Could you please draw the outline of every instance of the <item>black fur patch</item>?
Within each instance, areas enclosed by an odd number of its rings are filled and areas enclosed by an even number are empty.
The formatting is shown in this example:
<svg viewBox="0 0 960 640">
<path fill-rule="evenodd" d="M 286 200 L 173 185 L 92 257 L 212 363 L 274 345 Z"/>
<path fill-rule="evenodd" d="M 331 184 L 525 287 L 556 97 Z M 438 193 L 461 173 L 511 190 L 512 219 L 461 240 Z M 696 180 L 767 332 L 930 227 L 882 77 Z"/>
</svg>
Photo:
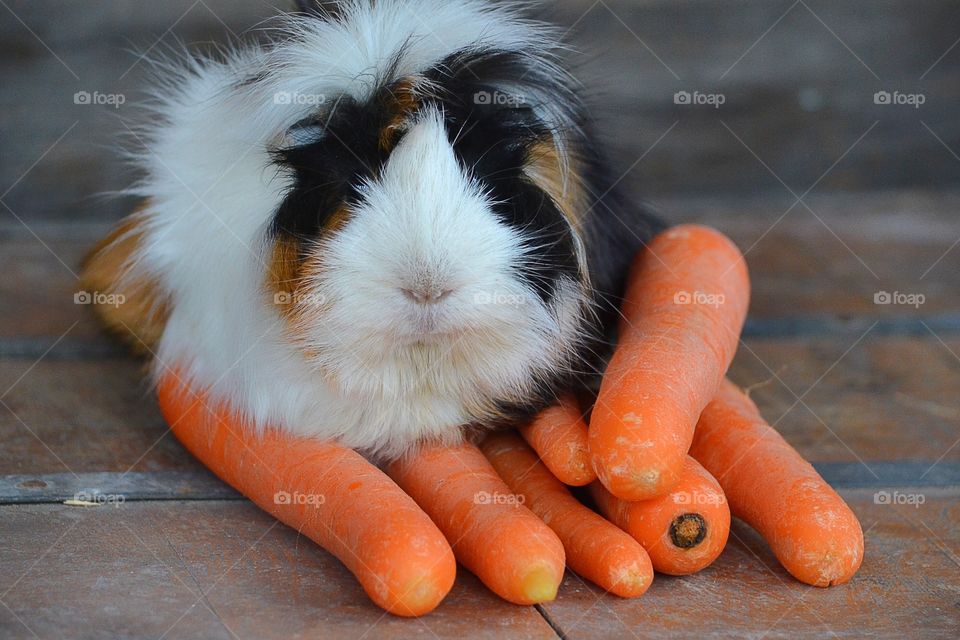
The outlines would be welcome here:
<svg viewBox="0 0 960 640">
<path fill-rule="evenodd" d="M 292 169 L 295 177 L 295 183 L 274 216 L 271 231 L 275 234 L 287 234 L 300 239 L 310 239 L 318 237 L 331 216 L 346 203 L 358 201 L 361 197 L 360 186 L 364 180 L 376 176 L 388 156 L 380 146 L 380 132 L 389 122 L 392 115 L 381 94 L 367 104 L 362 104 L 348 96 L 339 98 L 329 112 L 299 123 L 295 127 L 319 127 L 323 132 L 315 142 L 274 151 L 275 161 Z"/>
<path fill-rule="evenodd" d="M 532 246 L 529 260 L 517 266 L 518 275 L 531 284 L 545 302 L 553 298 L 560 277 L 580 278 L 572 230 L 556 202 L 522 173 L 530 150 L 551 139 L 552 133 L 539 115 L 538 100 L 548 100 L 552 112 L 565 122 L 569 153 L 575 158 L 590 209 L 580 217 L 594 304 L 600 321 L 584 327 L 584 342 L 579 355 L 570 364 L 570 371 L 541 381 L 529 401 L 502 405 L 502 415 L 521 421 L 554 400 L 560 391 L 589 389 L 596 383 L 614 342 L 616 322 L 626 277 L 632 258 L 663 225 L 640 205 L 623 196 L 593 133 L 590 117 L 563 77 L 523 52 L 473 49 L 455 53 L 423 72 L 428 93 L 418 97 L 419 107 L 434 106 L 443 112 L 451 145 L 467 173 L 487 190 L 495 202 L 494 212 L 507 224 L 521 230 Z M 314 239 L 324 232 L 325 223 L 344 205 L 363 199 L 358 187 L 365 178 L 376 177 L 389 157 L 390 149 L 383 149 L 381 132 L 396 116 L 395 102 L 390 101 L 392 84 L 385 86 L 365 105 L 349 97 L 340 98 L 328 112 L 301 125 L 322 127 L 324 135 L 314 142 L 275 152 L 276 161 L 293 169 L 296 182 L 275 215 L 271 231 L 303 239 Z M 388 77 L 388 82 L 404 81 Z"/>
<path fill-rule="evenodd" d="M 493 211 L 506 223 L 522 231 L 531 248 L 528 261 L 518 266 L 518 275 L 530 284 L 545 302 L 549 302 L 562 275 L 578 280 L 579 270 L 572 231 L 562 212 L 550 196 L 523 174 L 529 151 L 538 143 L 551 138 L 551 133 L 534 108 L 535 101 L 548 94 L 561 102 L 569 93 L 561 77 L 545 74 L 531 63 L 531 58 L 522 52 L 508 51 L 465 51 L 452 54 L 424 74 L 435 88 L 434 104 L 444 112 L 453 149 L 469 174 L 486 188 L 495 203 Z M 509 93 L 502 87 L 515 87 L 515 93 Z"/>
</svg>

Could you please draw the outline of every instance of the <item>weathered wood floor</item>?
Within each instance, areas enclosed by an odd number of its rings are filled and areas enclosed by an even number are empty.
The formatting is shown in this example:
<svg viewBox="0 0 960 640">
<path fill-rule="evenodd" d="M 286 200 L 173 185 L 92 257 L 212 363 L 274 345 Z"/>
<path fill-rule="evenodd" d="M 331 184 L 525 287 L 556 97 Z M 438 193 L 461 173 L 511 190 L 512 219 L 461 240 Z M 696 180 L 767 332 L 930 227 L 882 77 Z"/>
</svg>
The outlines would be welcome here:
<svg viewBox="0 0 960 640">
<path fill-rule="evenodd" d="M 85 306 L 74 304 L 76 262 L 104 228 L 103 224 L 48 223 L 30 226 L 41 240 L 16 223 L 0 226 L 3 299 L 13 311 L 0 316 L 0 434 L 0 637 L 242 637 L 554 637 L 782 637 L 848 635 L 955 637 L 960 627 L 960 413 L 960 249 L 948 251 L 958 238 L 959 193 L 892 192 L 810 197 L 809 204 L 822 220 L 797 210 L 769 229 L 790 203 L 772 198 L 664 201 L 661 207 L 668 219 L 709 222 L 726 231 L 746 250 L 755 285 L 750 324 L 731 376 L 743 385 L 767 382 L 753 392 L 764 413 L 848 497 L 866 530 L 867 554 L 863 569 L 851 584 L 826 591 L 806 587 L 790 579 L 752 530 L 738 522 L 722 559 L 697 577 L 659 578 L 644 599 L 627 602 L 602 594 L 570 573 L 556 602 L 535 609 L 499 602 L 463 569 L 451 597 L 433 614 L 415 621 L 386 617 L 368 601 L 347 571 L 332 557 L 238 497 L 200 468 L 169 434 L 141 380 L 140 366 L 100 334 Z M 124 496 L 123 504 L 88 508 L 64 506 L 61 501 L 92 489 Z M 874 304 L 878 291 L 924 294 L 922 306 Z"/>
</svg>

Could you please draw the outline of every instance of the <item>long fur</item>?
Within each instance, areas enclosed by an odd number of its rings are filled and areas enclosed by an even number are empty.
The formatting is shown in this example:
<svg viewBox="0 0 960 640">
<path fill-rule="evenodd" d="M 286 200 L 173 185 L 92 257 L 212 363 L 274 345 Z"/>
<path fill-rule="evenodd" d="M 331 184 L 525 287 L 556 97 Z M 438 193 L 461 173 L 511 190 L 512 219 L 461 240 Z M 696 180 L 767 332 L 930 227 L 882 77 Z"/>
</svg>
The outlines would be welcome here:
<svg viewBox="0 0 960 640">
<path fill-rule="evenodd" d="M 525 18 L 516 4 L 458 0 L 358 0 L 339 2 L 334 13 L 286 18 L 272 43 L 242 47 L 218 59 L 190 58 L 166 68 L 155 89 L 156 110 L 145 131 L 146 149 L 135 158 L 146 177 L 132 190 L 150 202 L 140 216 L 139 248 L 123 269 L 153 283 L 166 304 L 166 325 L 155 347 L 154 375 L 171 368 L 261 425 L 274 424 L 298 434 L 337 440 L 375 457 L 393 457 L 420 438 L 456 440 L 464 424 L 491 424 L 528 415 L 597 367 L 629 259 L 657 226 L 650 217 L 620 199 L 589 133 L 589 119 L 559 61 L 562 47 L 553 28 Z M 476 110 L 464 99 L 477 89 L 521 97 L 521 103 L 495 112 Z M 368 121 L 394 115 L 383 131 L 370 130 Z M 407 102 L 393 94 L 405 87 L 416 93 Z M 423 305 L 423 294 L 443 301 Z"/>
</svg>

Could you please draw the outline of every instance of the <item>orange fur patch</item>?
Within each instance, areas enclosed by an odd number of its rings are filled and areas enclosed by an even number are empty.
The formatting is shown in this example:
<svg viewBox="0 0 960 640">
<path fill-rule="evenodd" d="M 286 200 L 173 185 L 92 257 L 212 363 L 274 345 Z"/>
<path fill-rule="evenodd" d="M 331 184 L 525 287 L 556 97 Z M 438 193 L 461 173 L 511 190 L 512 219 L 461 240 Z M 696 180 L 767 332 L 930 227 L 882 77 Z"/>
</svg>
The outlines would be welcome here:
<svg viewBox="0 0 960 640">
<path fill-rule="evenodd" d="M 300 249 L 299 242 L 294 238 L 287 236 L 281 236 L 275 239 L 270 257 L 267 266 L 267 288 L 273 302 L 284 316 L 289 316 L 293 311 L 294 306 L 293 302 L 299 280 L 300 264 Z"/>
<path fill-rule="evenodd" d="M 334 213 L 330 215 L 323 228 L 327 232 L 336 232 L 342 228 L 350 218 L 350 212 L 348 207 L 344 204 L 337 209 Z"/>
<path fill-rule="evenodd" d="M 296 241 L 278 239 L 273 251 L 271 283 L 274 293 L 273 301 L 277 306 L 285 322 L 285 333 L 296 343 L 300 345 L 301 351 L 306 358 L 313 360 L 318 356 L 316 350 L 308 345 L 307 337 L 310 327 L 321 321 L 328 302 L 323 299 L 317 299 L 310 291 L 310 283 L 320 277 L 323 269 L 322 249 L 318 248 L 305 258 L 299 255 Z M 328 382 L 335 384 L 336 380 L 327 372 L 323 372 Z"/>
<path fill-rule="evenodd" d="M 551 197 L 568 221 L 575 234 L 579 239 L 583 236 L 588 204 L 585 191 L 581 185 L 575 159 L 569 159 L 565 174 L 556 145 L 551 141 L 540 141 L 531 147 L 528 153 L 524 171 L 529 179 Z M 589 274 L 587 268 L 586 258 L 583 252 L 582 245 L 578 238 L 577 245 L 578 259 L 582 276 L 585 282 L 589 283 Z"/>
<path fill-rule="evenodd" d="M 581 230 L 586 207 L 583 191 L 578 182 L 576 169 L 571 159 L 565 177 L 558 150 L 552 141 L 541 141 L 532 146 L 528 153 L 525 170 L 527 176 L 551 197 L 577 232 Z"/>
<path fill-rule="evenodd" d="M 416 93 L 416 78 L 406 78 L 396 82 L 391 91 L 387 106 L 392 116 L 387 125 L 380 131 L 379 142 L 380 149 L 385 152 L 389 152 L 396 143 L 400 132 L 404 127 L 410 115 L 419 108 L 419 100 Z"/>
<path fill-rule="evenodd" d="M 144 202 L 135 212 L 123 219 L 93 248 L 84 261 L 80 281 L 81 289 L 93 297 L 94 309 L 105 326 L 125 339 L 137 353 L 151 354 L 162 335 L 170 312 L 169 298 L 154 279 L 136 268 L 144 235 L 143 227 L 148 219 L 149 202 Z"/>
</svg>

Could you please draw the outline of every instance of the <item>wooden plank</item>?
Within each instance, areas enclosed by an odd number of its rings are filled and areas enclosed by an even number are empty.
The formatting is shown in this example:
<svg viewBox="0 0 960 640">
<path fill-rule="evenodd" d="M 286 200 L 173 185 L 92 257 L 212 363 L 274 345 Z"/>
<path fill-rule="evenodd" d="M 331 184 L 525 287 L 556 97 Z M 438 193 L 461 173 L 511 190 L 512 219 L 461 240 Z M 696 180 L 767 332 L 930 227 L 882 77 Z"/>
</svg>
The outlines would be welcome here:
<svg viewBox="0 0 960 640">
<path fill-rule="evenodd" d="M 767 638 L 873 637 L 884 638 L 955 638 L 960 631 L 960 610 L 957 603 L 960 540 L 960 502 L 956 491 L 930 491 L 922 492 L 924 503 L 917 506 L 876 503 L 873 491 L 842 492 L 861 519 L 866 535 L 866 555 L 862 568 L 850 584 L 826 589 L 811 588 L 792 579 L 779 565 L 761 538 L 741 522 L 735 521 L 728 547 L 715 564 L 697 575 L 676 578 L 658 575 L 649 591 L 640 600 L 630 601 L 607 595 L 568 572 L 557 601 L 542 607 L 559 632 L 569 638 L 728 638 L 732 637 Z"/>
<path fill-rule="evenodd" d="M 131 360 L 88 362 L 42 360 L 39 364 L 26 361 L 0 361 L 0 431 L 3 435 L 4 446 L 0 448 L 0 474 L 16 474 L 148 471 L 168 469 L 201 470 L 201 466 L 190 457 L 170 434 L 148 387 L 143 380 L 142 365 Z"/>
<path fill-rule="evenodd" d="M 105 234 L 109 226 L 105 224 L 30 225 L 30 229 L 5 219 L 5 224 L 0 225 L 0 269 L 5 275 L 0 284 L 0 292 L 6 312 L 0 315 L 0 339 L 15 340 L 18 345 L 32 342 L 33 348 L 46 350 L 58 339 L 67 340 L 66 344 L 93 340 L 102 335 L 88 305 L 76 304 L 75 295 L 81 291 L 77 279 L 82 259 L 97 240 Z M 3 356 L 18 355 L 8 347 L 0 352 Z"/>
<path fill-rule="evenodd" d="M 163 515 L 173 521 L 181 511 L 167 503 L 133 503 L 116 507 L 15 506 L 0 507 L 0 589 L 4 606 L 0 608 L 0 638 L 160 638 L 182 616 L 176 627 L 167 637 L 227 639 L 234 638 L 204 598 L 198 585 L 169 543 Z"/>
<path fill-rule="evenodd" d="M 954 397 L 960 386 L 960 340 L 956 337 L 888 337 L 867 335 L 858 343 L 859 336 L 748 339 L 742 344 L 730 376 L 743 386 L 771 381 L 752 392 L 764 415 L 809 459 L 819 462 L 868 462 L 896 459 L 960 461 L 960 413 Z M 199 470 L 199 466 L 170 435 L 135 362 L 110 360 L 90 362 L 64 361 L 0 361 L 0 390 L 11 388 L 0 407 L 0 432 L 6 434 L 4 447 L 0 448 L 0 475 L 25 474 L 172 470 Z"/>
<path fill-rule="evenodd" d="M 21 504 L 62 503 L 68 500 L 81 500 L 97 503 L 106 503 L 157 500 L 174 500 L 178 501 L 244 499 L 207 470 L 164 470 L 147 472 L 117 472 L 5 475 L 0 475 L 0 505 Z M 960 462 L 950 460 L 932 461 L 870 461 L 869 466 L 856 462 L 814 462 L 819 473 L 835 488 L 868 488 L 883 489 L 894 486 L 916 488 L 960 488 Z"/>
<path fill-rule="evenodd" d="M 0 637 L 31 637 L 24 624 L 39 637 L 61 637 L 65 628 L 75 637 L 158 636 L 169 629 L 169 637 L 287 637 L 323 634 L 330 637 L 408 637 L 415 634 L 442 637 L 552 637 L 549 627 L 530 609 L 500 603 L 463 570 L 449 599 L 433 614 L 419 621 L 387 617 L 368 602 L 347 571 L 335 559 L 245 502 L 161 503 L 126 503 L 118 507 L 71 508 L 46 504 L 1 507 L 0 592 L 9 610 L 0 608 Z M 556 602 L 541 608 L 565 637 L 775 637 L 819 637 L 828 633 L 854 636 L 948 638 L 957 634 L 960 618 L 955 601 L 960 544 L 960 502 L 957 491 L 927 490 L 921 493 L 900 493 L 919 505 L 885 503 L 872 491 L 843 492 L 864 523 L 868 551 L 862 570 L 851 584 L 823 591 L 795 583 L 778 565 L 762 541 L 742 523 L 736 522 L 729 546 L 715 565 L 698 575 L 681 578 L 659 576 L 645 598 L 629 602 L 608 596 L 569 573 Z"/>
<path fill-rule="evenodd" d="M 856 488 L 869 488 L 882 489 L 895 486 L 916 488 L 925 487 L 955 488 L 960 489 L 960 463 L 951 460 L 927 461 L 910 460 L 878 461 L 871 460 L 868 465 L 859 462 L 818 462 L 813 464 L 823 478 L 833 487 L 849 489 Z"/>
<path fill-rule="evenodd" d="M 816 322 L 860 316 L 875 319 L 927 320 L 942 314 L 960 314 L 960 247 L 954 247 L 960 235 L 956 212 L 960 207 L 960 193 L 873 192 L 843 194 L 813 195 L 805 199 L 811 210 L 796 204 L 790 195 L 749 198 L 667 198 L 659 204 L 663 217 L 672 222 L 697 222 L 714 226 L 729 235 L 745 253 L 750 270 L 752 291 L 750 318 L 774 322 L 786 317 L 810 318 Z M 897 304 L 876 304 L 875 296 L 882 292 L 914 295 L 914 299 L 900 298 Z"/>
<path fill-rule="evenodd" d="M 241 637 L 289 637 L 301 634 L 308 638 L 321 630 L 331 637 L 349 637 L 404 638 L 414 634 L 426 636 L 497 638 L 508 636 L 539 638 L 554 637 L 552 630 L 532 608 L 509 605 L 486 590 L 470 573 L 460 567 L 455 588 L 434 613 L 418 621 L 405 620 L 385 615 L 370 602 L 354 579 L 339 562 L 288 528 L 280 526 L 271 529 L 258 546 L 259 553 L 247 555 L 242 562 L 235 563 L 253 541 L 263 533 L 271 518 L 259 512 L 255 519 L 246 505 L 237 504 L 224 507 L 237 515 L 223 520 L 205 519 L 196 528 L 191 522 L 183 540 L 173 543 L 225 622 Z M 265 603 L 270 610 L 263 615 L 250 616 L 249 611 L 262 609 Z M 229 579 L 218 580 L 229 569 Z"/>
<path fill-rule="evenodd" d="M 9 124 L 4 133 L 5 152 L 0 158 L 0 184 L 4 190 L 20 180 L 3 201 L 24 220 L 116 218 L 129 204 L 129 199 L 90 197 L 127 187 L 132 177 L 117 153 L 120 144 L 137 147 L 126 126 L 149 117 L 132 105 L 145 99 L 149 86 L 149 63 L 142 59 L 144 54 L 154 59 L 171 54 L 181 41 L 195 50 L 209 50 L 214 43 L 224 44 L 277 13 L 267 0 L 240 3 L 227 0 L 173 0 L 149 6 L 135 0 L 111 0 L 86 7 L 64 0 L 37 2 L 13 0 L 0 27 L 4 55 L 0 56 L 0 77 L 6 90 L 0 96 L 0 108 Z M 117 108 L 106 105 L 74 104 L 73 95 L 79 91 L 124 95 L 125 102 Z M 9 212 L 0 205 L 0 216 L 9 217 Z M 286 0 L 274 0 L 275 6 L 284 6 Z"/>
<path fill-rule="evenodd" d="M 513 606 L 498 599 L 463 569 L 451 594 L 434 613 L 415 621 L 386 615 L 370 602 L 351 574 L 333 557 L 247 502 L 129 502 L 116 507 L 79 508 L 48 505 L 0 506 L 0 592 L 10 611 L 0 608 L 0 638 L 30 636 L 10 610 L 41 638 L 60 638 L 67 629 L 72 637 L 158 637 L 166 631 L 169 638 L 200 637 L 287 638 L 296 637 L 375 638 L 407 638 L 413 636 L 436 638 L 555 638 L 555 634 L 534 608 Z"/>
<path fill-rule="evenodd" d="M 954 213 L 960 208 L 960 192 L 910 192 L 812 196 L 809 204 L 821 220 L 799 205 L 781 219 L 793 200 L 779 197 L 669 198 L 656 205 L 668 222 L 704 222 L 725 231 L 746 252 L 753 287 L 748 332 L 758 335 L 830 334 L 881 321 L 880 332 L 926 334 L 924 323 L 937 331 L 960 332 L 960 247 L 951 248 L 960 233 Z M 0 357 L 37 358 L 53 346 L 52 357 L 113 357 L 122 352 L 98 328 L 88 305 L 73 303 L 78 286 L 74 276 L 82 256 L 109 227 L 101 222 L 80 225 L 56 223 L 30 226 L 37 237 L 18 224 L 0 224 L 0 269 L 11 275 L 0 284 L 0 294 L 15 312 L 0 314 Z M 922 304 L 875 304 L 875 295 L 882 292 L 925 296 Z"/>
<path fill-rule="evenodd" d="M 883 188 L 921 185 L 931 187 L 960 183 L 960 169 L 951 153 L 921 123 L 926 123 L 956 154 L 960 141 L 953 110 L 960 93 L 956 80 L 960 56 L 947 51 L 955 41 L 960 9 L 952 0 L 925 0 L 921 12 L 908 0 L 885 2 L 879 10 L 865 11 L 857 0 L 810 0 L 801 4 L 756 0 L 724 1 L 569 0 L 549 3 L 540 13 L 555 16 L 562 29 L 573 27 L 569 43 L 585 54 L 572 57 L 589 96 L 595 99 L 597 116 L 618 172 L 625 171 L 645 152 L 655 145 L 629 175 L 637 193 L 781 191 L 782 186 L 726 128 L 725 123 L 798 193 L 810 187 L 876 120 L 880 122 L 821 183 L 822 188 Z M 95 6 L 62 0 L 8 2 L 24 24 L 12 18 L 1 23 L 5 55 L 0 57 L 0 72 L 5 88 L 0 105 L 9 122 L 0 159 L 0 186 L 12 185 L 72 124 L 78 123 L 4 200 L 18 214 L 30 220 L 119 216 L 123 201 L 92 202 L 87 196 L 128 186 L 112 144 L 126 132 L 115 116 L 133 119 L 133 104 L 147 86 L 145 67 L 129 49 L 146 50 L 162 35 L 194 44 L 223 42 L 256 26 L 292 2 L 281 0 L 247 2 L 175 0 L 146 7 L 135 0 L 102 1 Z M 873 104 L 877 89 L 923 92 L 927 100 L 921 109 Z M 125 94 L 129 100 L 120 108 L 73 104 L 72 94 L 80 90 Z M 678 90 L 723 93 L 727 101 L 718 109 L 673 104 Z"/>
<path fill-rule="evenodd" d="M 0 475 L 0 504 L 18 504 L 61 503 L 67 500 L 108 503 L 153 500 L 210 500 L 241 499 L 241 496 L 207 470 L 166 470 L 162 471 L 139 472 L 133 471 L 122 473 L 118 472 L 7 475 Z"/>
<path fill-rule="evenodd" d="M 729 376 L 742 387 L 765 383 L 751 392 L 762 413 L 806 458 L 817 461 L 867 461 L 867 471 L 871 460 L 909 459 L 924 460 L 960 460 L 960 412 L 955 395 L 960 386 L 960 340 L 953 337 L 898 338 L 866 335 L 831 338 L 755 339 L 742 342 Z"/>
<path fill-rule="evenodd" d="M 550 4 L 560 23 L 575 25 L 571 41 L 580 50 L 578 74 L 597 106 L 595 112 L 618 172 L 628 170 L 634 194 L 782 191 L 781 178 L 799 195 L 820 180 L 819 189 L 870 189 L 954 183 L 960 175 L 956 160 L 920 122 L 925 121 L 957 153 L 960 133 L 948 110 L 960 95 L 960 88 L 955 81 L 960 55 L 942 55 L 956 41 L 956 33 L 943 25 L 960 21 L 960 5 L 924 2 L 922 13 L 910 2 L 885 2 L 868 12 L 854 0 L 820 0 L 801 3 L 700 0 L 606 1 L 577 0 Z M 927 100 L 921 109 L 874 104 L 874 93 L 881 89 L 923 93 Z M 718 108 L 674 104 L 674 92 L 722 93 L 726 102 Z M 754 153 L 778 176 L 771 175 Z M 869 134 L 854 144 L 876 122 Z"/>
</svg>

